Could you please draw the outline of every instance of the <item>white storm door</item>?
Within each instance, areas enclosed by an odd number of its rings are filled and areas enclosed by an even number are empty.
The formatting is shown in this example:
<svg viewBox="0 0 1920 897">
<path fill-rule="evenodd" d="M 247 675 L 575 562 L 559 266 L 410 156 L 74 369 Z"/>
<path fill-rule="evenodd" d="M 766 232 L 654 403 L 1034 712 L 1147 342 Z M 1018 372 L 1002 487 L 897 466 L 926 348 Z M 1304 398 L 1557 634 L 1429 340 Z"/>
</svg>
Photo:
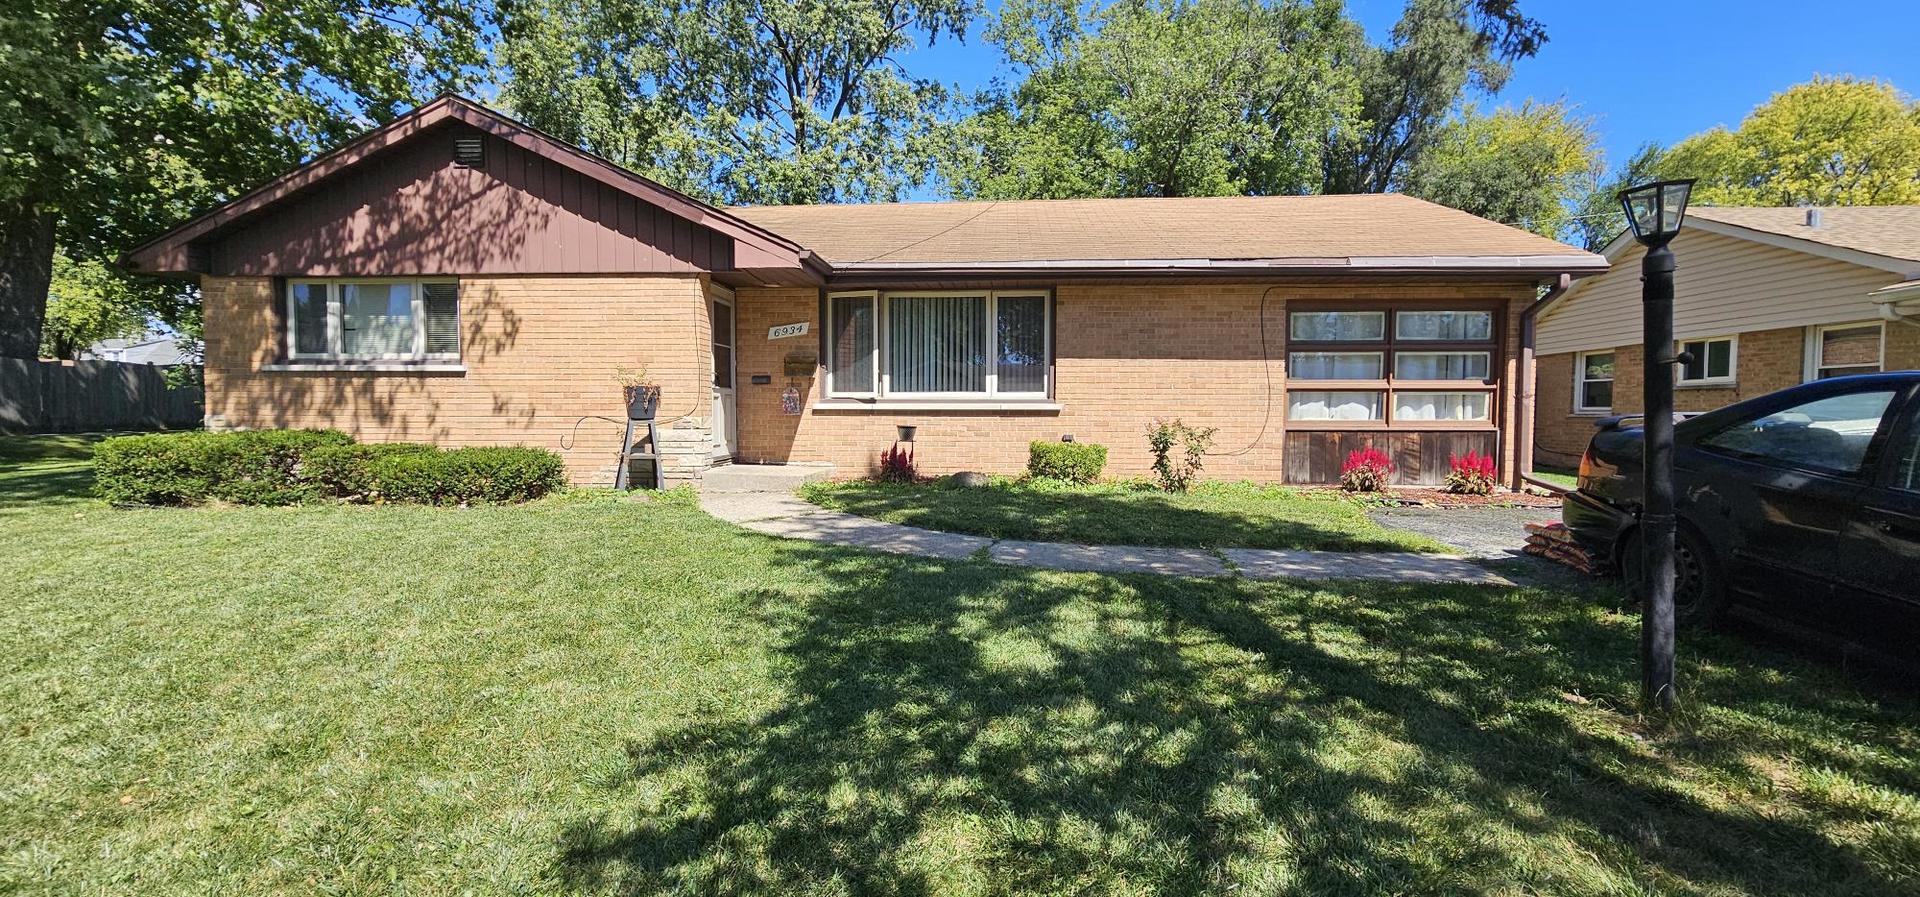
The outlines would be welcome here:
<svg viewBox="0 0 1920 897">
<path fill-rule="evenodd" d="M 713 441 L 712 457 L 716 460 L 730 460 L 737 450 L 737 427 L 735 409 L 735 308 L 730 296 L 724 296 L 716 290 L 712 297 L 710 312 L 711 327 L 713 403 L 712 417 Z"/>
</svg>

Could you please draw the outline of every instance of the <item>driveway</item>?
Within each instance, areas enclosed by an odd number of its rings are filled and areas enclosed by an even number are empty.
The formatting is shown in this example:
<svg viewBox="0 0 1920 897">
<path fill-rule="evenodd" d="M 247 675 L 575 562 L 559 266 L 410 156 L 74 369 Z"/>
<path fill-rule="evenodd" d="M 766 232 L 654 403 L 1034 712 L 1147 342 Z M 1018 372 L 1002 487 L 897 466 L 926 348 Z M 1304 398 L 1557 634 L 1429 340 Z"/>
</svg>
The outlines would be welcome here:
<svg viewBox="0 0 1920 897">
<path fill-rule="evenodd" d="M 1559 508 L 1455 508 L 1404 507 L 1375 510 L 1369 515 L 1381 525 L 1421 534 L 1455 547 L 1465 556 L 1483 559 L 1507 559 L 1524 556 L 1521 550 L 1526 538 L 1525 523 L 1558 523 L 1560 516 Z"/>
</svg>

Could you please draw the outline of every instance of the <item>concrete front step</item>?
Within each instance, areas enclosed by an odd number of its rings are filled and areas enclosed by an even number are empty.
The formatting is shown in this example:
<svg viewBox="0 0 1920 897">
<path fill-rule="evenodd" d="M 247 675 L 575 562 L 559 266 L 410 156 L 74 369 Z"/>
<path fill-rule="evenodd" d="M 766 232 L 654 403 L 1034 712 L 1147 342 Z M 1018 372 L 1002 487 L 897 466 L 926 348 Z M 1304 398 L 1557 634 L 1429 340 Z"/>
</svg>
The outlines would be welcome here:
<svg viewBox="0 0 1920 897">
<path fill-rule="evenodd" d="M 804 483 L 827 479 L 834 472 L 834 465 L 824 462 L 797 462 L 784 464 L 728 464 L 710 468 L 703 473 L 699 487 L 702 492 L 730 493 L 773 492 L 789 492 Z"/>
</svg>

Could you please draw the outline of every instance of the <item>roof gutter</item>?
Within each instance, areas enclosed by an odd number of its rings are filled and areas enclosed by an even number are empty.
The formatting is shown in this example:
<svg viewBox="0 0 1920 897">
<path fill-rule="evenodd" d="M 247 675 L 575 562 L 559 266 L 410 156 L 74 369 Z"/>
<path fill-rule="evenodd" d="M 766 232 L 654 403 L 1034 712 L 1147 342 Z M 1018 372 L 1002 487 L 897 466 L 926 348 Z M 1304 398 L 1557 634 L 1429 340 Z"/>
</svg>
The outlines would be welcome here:
<svg viewBox="0 0 1920 897">
<path fill-rule="evenodd" d="M 1920 326 L 1920 276 L 1907 281 L 1873 291 L 1868 298 L 1877 305 L 1881 318 L 1886 321 L 1907 324 L 1911 326 Z"/>
<path fill-rule="evenodd" d="M 1609 263 L 1601 256 L 1586 253 L 1528 256 L 1301 257 L 1229 259 L 1223 258 L 1103 258 L 1003 261 L 864 261 L 835 265 L 836 273 L 843 275 L 912 273 L 918 275 L 999 275 L 1085 273 L 1240 273 L 1267 274 L 1287 272 L 1367 271 L 1372 272 L 1424 272 L 1437 271 L 1501 273 L 1520 271 L 1541 271 L 1595 273 L 1606 271 Z"/>
<path fill-rule="evenodd" d="M 1522 312 L 1520 323 L 1520 357 L 1517 375 L 1517 401 L 1520 411 L 1516 417 L 1513 469 L 1510 473 L 1510 488 L 1517 492 L 1529 485 L 1543 487 L 1555 493 L 1567 491 L 1562 487 L 1536 479 L 1531 476 L 1536 405 L 1534 369 L 1535 341 L 1538 314 L 1571 287 L 1573 275 L 1562 271 L 1550 289 Z"/>
</svg>

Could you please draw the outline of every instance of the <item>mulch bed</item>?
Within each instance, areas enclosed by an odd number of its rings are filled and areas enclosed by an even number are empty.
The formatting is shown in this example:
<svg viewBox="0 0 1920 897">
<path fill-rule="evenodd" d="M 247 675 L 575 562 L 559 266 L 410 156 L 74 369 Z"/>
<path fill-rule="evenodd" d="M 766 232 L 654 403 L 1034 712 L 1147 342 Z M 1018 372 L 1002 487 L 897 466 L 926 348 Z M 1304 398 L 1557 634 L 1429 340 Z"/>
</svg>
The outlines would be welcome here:
<svg viewBox="0 0 1920 897">
<path fill-rule="evenodd" d="M 1369 497 L 1387 504 L 1406 506 L 1442 508 L 1471 508 L 1480 507 L 1559 508 L 1562 502 L 1558 496 L 1532 492 L 1517 493 L 1502 489 L 1487 495 L 1456 494 L 1433 488 L 1397 486 Z M 1341 491 L 1336 487 L 1322 487 L 1328 491 Z"/>
</svg>

